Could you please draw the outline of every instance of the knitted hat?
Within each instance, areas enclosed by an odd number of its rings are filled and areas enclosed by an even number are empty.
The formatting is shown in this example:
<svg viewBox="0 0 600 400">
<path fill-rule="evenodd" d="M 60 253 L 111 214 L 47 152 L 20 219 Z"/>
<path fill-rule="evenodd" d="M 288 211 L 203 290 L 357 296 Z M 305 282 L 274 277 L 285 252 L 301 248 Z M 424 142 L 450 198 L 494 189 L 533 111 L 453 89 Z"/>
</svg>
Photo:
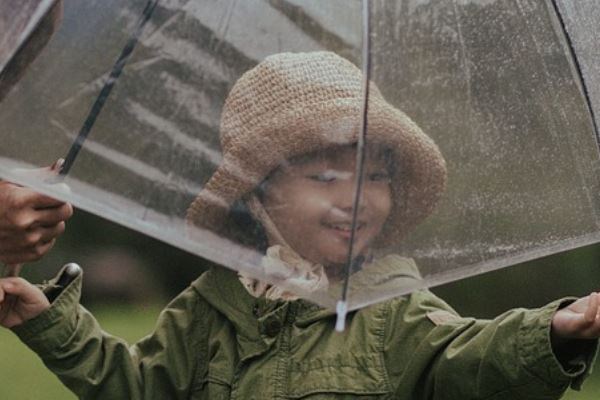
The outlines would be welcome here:
<svg viewBox="0 0 600 400">
<path fill-rule="evenodd" d="M 233 203 L 251 193 L 269 174 L 286 160 L 334 146 L 355 144 L 360 131 L 363 96 L 361 71 L 350 62 L 331 52 L 312 52 L 308 53 L 283 53 L 272 55 L 244 74 L 236 83 L 229 94 L 222 111 L 220 133 L 223 161 L 188 209 L 187 222 L 223 235 L 227 235 L 229 210 Z M 445 162 L 435 143 L 406 115 L 386 102 L 375 85 L 371 82 L 368 109 L 367 143 L 380 145 L 390 150 L 397 170 L 392 179 L 391 186 L 393 208 L 376 246 L 395 244 L 432 212 L 445 188 L 446 178 Z"/>
</svg>

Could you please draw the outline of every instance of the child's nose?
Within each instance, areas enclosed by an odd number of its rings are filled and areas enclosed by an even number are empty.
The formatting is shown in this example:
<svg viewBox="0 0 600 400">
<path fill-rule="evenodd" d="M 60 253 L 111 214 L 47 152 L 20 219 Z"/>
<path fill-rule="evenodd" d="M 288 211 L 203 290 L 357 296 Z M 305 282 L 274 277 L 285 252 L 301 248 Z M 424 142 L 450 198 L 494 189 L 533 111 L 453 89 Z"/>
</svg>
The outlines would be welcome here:
<svg viewBox="0 0 600 400">
<path fill-rule="evenodd" d="M 336 199 L 336 207 L 341 210 L 351 215 L 353 209 L 356 193 L 357 188 L 356 183 L 354 179 L 348 179 L 338 183 L 338 189 Z M 365 209 L 366 205 L 366 198 L 364 195 L 364 191 L 361 190 L 360 197 L 359 195 L 358 212 L 361 213 Z"/>
</svg>

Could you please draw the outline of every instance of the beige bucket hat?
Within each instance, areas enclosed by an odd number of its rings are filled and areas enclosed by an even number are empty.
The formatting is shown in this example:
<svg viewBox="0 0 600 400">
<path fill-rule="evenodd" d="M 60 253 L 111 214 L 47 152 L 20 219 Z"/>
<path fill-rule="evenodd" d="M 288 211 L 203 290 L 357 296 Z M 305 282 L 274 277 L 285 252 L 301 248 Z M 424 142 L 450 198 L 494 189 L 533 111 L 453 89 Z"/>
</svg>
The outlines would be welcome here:
<svg viewBox="0 0 600 400">
<path fill-rule="evenodd" d="M 312 52 L 308 53 L 283 53 L 272 55 L 241 76 L 232 89 L 224 105 L 221 118 L 220 135 L 223 161 L 187 210 L 187 223 L 227 236 L 229 210 L 234 203 L 249 194 L 276 168 L 289 158 L 334 146 L 353 144 L 357 142 L 360 131 L 363 96 L 361 71 L 349 61 L 331 52 Z M 445 188 L 446 182 L 446 169 L 445 162 L 437 146 L 408 116 L 385 101 L 377 87 L 371 82 L 368 110 L 367 143 L 381 145 L 391 150 L 397 171 L 392 180 L 393 209 L 376 246 L 388 246 L 397 243 L 433 211 Z"/>
</svg>

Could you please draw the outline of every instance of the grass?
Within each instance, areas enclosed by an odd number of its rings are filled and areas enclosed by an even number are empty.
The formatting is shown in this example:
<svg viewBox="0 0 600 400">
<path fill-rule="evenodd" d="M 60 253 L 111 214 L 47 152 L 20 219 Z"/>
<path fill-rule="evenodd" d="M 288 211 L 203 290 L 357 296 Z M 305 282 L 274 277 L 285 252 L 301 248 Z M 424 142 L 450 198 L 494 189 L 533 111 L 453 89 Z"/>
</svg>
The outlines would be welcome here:
<svg viewBox="0 0 600 400">
<path fill-rule="evenodd" d="M 47 371 L 39 359 L 19 342 L 15 335 L 5 329 L 0 329 L 0 399 L 23 400 L 75 400 L 76 396 L 70 393 L 52 374 Z M 159 307 L 107 306 L 93 311 L 100 322 L 104 330 L 121 337 L 132 343 L 147 334 L 153 329 Z M 589 400 L 596 399 L 600 390 L 600 368 L 586 383 L 582 392 L 569 391 L 564 400 Z"/>
<path fill-rule="evenodd" d="M 0 329 L 0 399 L 21 400 L 77 400 L 76 396 L 66 389 L 54 375 L 47 371 L 40 359 L 32 352 L 23 345 L 13 333 L 4 329 Z M 112 306 L 92 310 L 100 322 L 104 330 L 123 338 L 131 344 L 152 331 L 160 308 L 158 307 Z"/>
<path fill-rule="evenodd" d="M 597 399 L 600 392 L 600 366 L 597 361 L 595 371 L 585 383 L 581 391 L 578 392 L 570 390 L 562 399 L 569 400 L 588 400 Z"/>
</svg>

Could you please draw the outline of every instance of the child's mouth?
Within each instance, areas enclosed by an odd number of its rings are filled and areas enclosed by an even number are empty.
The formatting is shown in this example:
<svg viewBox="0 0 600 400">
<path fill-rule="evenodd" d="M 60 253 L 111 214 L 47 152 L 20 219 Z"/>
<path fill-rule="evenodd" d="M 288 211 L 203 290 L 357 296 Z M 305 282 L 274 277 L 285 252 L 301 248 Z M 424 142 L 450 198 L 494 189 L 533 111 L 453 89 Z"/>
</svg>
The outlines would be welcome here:
<svg viewBox="0 0 600 400">
<path fill-rule="evenodd" d="M 324 224 L 328 229 L 332 230 L 339 236 L 346 240 L 350 240 L 352 233 L 352 224 L 344 222 L 345 223 L 326 223 Z M 358 234 L 364 227 L 366 223 L 358 221 L 356 227 L 355 234 Z"/>
</svg>

